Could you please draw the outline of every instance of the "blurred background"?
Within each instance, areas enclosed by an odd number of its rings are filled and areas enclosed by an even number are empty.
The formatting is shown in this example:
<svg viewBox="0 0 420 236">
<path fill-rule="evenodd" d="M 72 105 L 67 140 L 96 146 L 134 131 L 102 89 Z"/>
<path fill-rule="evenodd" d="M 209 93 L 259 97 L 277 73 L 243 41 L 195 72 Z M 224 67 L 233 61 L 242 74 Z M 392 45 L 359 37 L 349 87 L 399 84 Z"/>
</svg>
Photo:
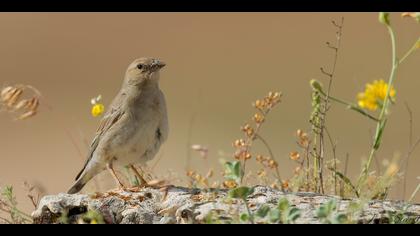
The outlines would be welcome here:
<svg viewBox="0 0 420 236">
<path fill-rule="evenodd" d="M 270 115 L 261 132 L 272 148 L 284 178 L 291 177 L 296 164 L 289 159 L 289 153 L 297 149 L 295 133 L 297 129 L 310 130 L 311 92 L 308 80 L 316 78 L 326 84 L 326 77 L 320 73 L 320 67 L 331 68 L 334 53 L 324 45 L 327 41 L 334 42 L 336 29 L 330 22 L 345 17 L 343 35 L 332 95 L 355 102 L 357 93 L 363 91 L 366 83 L 378 79 L 388 79 L 391 63 L 390 41 L 385 27 L 378 22 L 377 13 L 132 13 L 0 13 L 0 80 L 2 85 L 29 84 L 40 90 L 44 96 L 39 114 L 27 120 L 17 122 L 7 113 L 0 113 L 0 159 L 0 186 L 13 185 L 24 209 L 31 210 L 31 205 L 22 187 L 23 181 L 44 186 L 47 194 L 56 194 L 67 190 L 84 163 L 87 150 L 100 119 L 92 117 L 90 99 L 100 94 L 106 106 L 118 92 L 127 66 L 135 58 L 147 56 L 160 58 L 168 64 L 161 74 L 161 88 L 167 96 L 170 124 L 170 136 L 157 158 L 149 163 L 155 175 L 177 177 L 185 180 L 187 157 L 191 157 L 190 168 L 205 174 L 210 166 L 219 171 L 219 158 L 230 159 L 233 152 L 232 141 L 242 137 L 239 127 L 249 120 L 254 113 L 252 102 L 272 91 L 283 91 L 283 101 Z M 397 100 L 392 112 L 378 157 L 379 167 L 382 161 L 404 156 L 408 149 L 409 130 L 408 113 L 404 103 L 408 103 L 414 115 L 414 138 L 420 136 L 419 75 L 419 52 L 411 57 L 401 66 L 396 80 Z M 337 141 L 337 156 L 342 162 L 349 153 L 349 176 L 356 177 L 370 149 L 370 132 L 374 132 L 375 126 L 371 121 L 334 103 L 326 122 L 332 135 Z M 401 18 L 397 13 L 390 15 L 396 31 L 399 56 L 406 52 L 419 35 L 420 29 L 414 20 Z M 420 153 L 418 149 L 412 156 L 407 175 L 407 198 L 418 184 Z M 198 153 L 189 153 L 188 145 L 199 144 L 209 148 L 208 160 L 203 160 Z M 105 172 L 100 178 L 99 189 L 113 188 L 114 184 Z M 401 184 L 393 190 L 391 198 L 402 199 Z M 257 144 L 256 151 L 266 154 L 264 147 Z"/>
</svg>

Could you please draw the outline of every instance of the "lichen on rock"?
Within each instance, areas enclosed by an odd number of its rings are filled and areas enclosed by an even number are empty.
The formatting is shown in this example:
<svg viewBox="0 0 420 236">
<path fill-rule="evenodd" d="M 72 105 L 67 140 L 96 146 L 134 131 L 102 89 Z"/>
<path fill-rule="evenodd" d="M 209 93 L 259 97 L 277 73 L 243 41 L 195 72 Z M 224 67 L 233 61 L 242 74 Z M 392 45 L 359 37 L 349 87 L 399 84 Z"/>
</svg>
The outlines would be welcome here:
<svg viewBox="0 0 420 236">
<path fill-rule="evenodd" d="M 192 223 L 206 223 L 208 215 L 215 214 L 223 222 L 237 222 L 238 216 L 247 210 L 242 200 L 228 198 L 226 189 L 195 189 L 171 186 L 166 187 L 159 189 L 154 188 L 134 189 L 124 191 L 118 190 L 88 195 L 80 194 L 62 194 L 46 196 L 42 198 L 37 208 L 32 214 L 35 223 L 41 224 L 62 223 L 78 223 L 82 222 L 83 215 L 90 211 L 98 212 L 102 217 L 105 224 L 159 224 Z M 291 205 L 299 209 L 301 213 L 295 223 L 323 223 L 316 217 L 316 208 L 334 198 L 337 203 L 337 211 L 346 212 L 351 204 L 360 200 L 352 199 L 343 199 L 333 196 L 328 196 L 312 193 L 287 193 L 265 186 L 256 186 L 252 195 L 248 196 L 247 203 L 251 212 L 255 213 L 263 204 L 272 208 L 276 208 L 279 199 L 286 198 Z M 382 223 L 387 222 L 387 212 L 396 212 L 404 206 L 406 206 L 404 213 L 411 217 L 420 217 L 420 205 L 407 205 L 402 202 L 390 201 L 371 201 L 366 203 L 358 216 L 356 223 Z"/>
</svg>

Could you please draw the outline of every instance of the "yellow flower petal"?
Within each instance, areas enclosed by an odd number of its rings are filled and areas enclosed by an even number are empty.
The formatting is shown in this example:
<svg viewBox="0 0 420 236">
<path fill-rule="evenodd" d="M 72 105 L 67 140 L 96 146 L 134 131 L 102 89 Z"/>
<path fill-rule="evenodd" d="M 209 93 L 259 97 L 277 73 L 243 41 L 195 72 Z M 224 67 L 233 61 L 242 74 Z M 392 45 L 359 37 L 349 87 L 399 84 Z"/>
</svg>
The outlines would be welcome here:
<svg viewBox="0 0 420 236">
<path fill-rule="evenodd" d="M 92 107 L 91 113 L 93 117 L 96 117 L 101 115 L 104 111 L 104 109 L 105 109 L 103 104 L 98 103 L 96 104 Z"/>
<path fill-rule="evenodd" d="M 359 107 L 366 109 L 372 110 L 372 111 L 376 110 L 385 99 L 388 89 L 388 84 L 383 80 L 375 80 L 371 83 L 367 83 L 365 87 L 365 91 L 362 93 L 357 94 L 357 98 Z M 390 93 L 390 97 L 394 102 L 394 98 L 396 93 L 395 89 L 391 86 Z"/>
</svg>

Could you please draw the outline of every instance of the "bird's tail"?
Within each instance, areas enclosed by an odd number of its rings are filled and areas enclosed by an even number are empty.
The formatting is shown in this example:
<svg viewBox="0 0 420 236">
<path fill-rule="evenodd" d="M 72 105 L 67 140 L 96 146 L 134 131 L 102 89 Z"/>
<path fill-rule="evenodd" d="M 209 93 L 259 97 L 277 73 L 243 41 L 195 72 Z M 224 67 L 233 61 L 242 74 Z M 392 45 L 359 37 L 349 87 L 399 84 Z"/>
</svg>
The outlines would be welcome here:
<svg viewBox="0 0 420 236">
<path fill-rule="evenodd" d="M 79 192 L 87 183 L 90 180 L 95 176 L 90 173 L 92 172 L 86 172 L 81 175 L 74 184 L 67 192 L 69 194 L 74 194 Z"/>
</svg>

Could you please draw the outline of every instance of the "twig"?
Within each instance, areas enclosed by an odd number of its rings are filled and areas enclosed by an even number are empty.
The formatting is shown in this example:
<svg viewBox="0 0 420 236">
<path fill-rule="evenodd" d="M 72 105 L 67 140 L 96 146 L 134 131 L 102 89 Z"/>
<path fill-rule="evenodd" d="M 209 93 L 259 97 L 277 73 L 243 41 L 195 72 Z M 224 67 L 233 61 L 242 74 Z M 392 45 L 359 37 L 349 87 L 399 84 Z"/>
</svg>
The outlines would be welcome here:
<svg viewBox="0 0 420 236">
<path fill-rule="evenodd" d="M 406 189 L 406 172 L 408 168 L 409 162 L 410 157 L 411 155 L 419 144 L 420 144 L 420 138 L 418 138 L 415 143 L 411 146 L 406 155 L 404 159 L 405 159 L 404 168 L 405 168 L 405 172 L 403 186 L 404 199 L 405 199 Z"/>
<path fill-rule="evenodd" d="M 349 157 L 349 153 L 346 153 L 345 163 L 344 167 L 344 171 L 343 172 L 344 176 L 347 176 L 348 169 Z M 345 183 L 341 182 L 340 189 L 341 190 L 340 194 L 343 198 L 344 192 L 344 184 Z"/>
<path fill-rule="evenodd" d="M 325 130 L 329 139 L 330 143 L 332 148 L 333 158 L 334 171 L 337 171 L 337 165 L 336 150 L 337 144 L 336 142 L 334 143 L 331 135 L 327 128 L 325 126 Z M 336 196 L 337 194 L 337 176 L 334 172 L 333 174 L 334 178 L 334 192 Z"/>
<path fill-rule="evenodd" d="M 405 101 L 404 103 L 406 108 L 409 115 L 409 147 L 413 146 L 412 145 L 413 133 L 413 114 L 411 109 L 407 102 Z"/>
<path fill-rule="evenodd" d="M 381 167 L 379 158 L 375 158 L 375 162 L 376 168 L 377 171 L 379 176 L 381 175 Z M 374 143 L 372 142 L 375 140 L 372 140 L 373 134 L 371 129 L 369 129 L 369 140 L 370 138 L 369 145 L 372 146 L 373 146 Z"/>
<path fill-rule="evenodd" d="M 412 202 L 412 201 L 417 193 L 420 189 L 420 184 L 418 184 L 416 188 L 410 197 L 408 201 L 408 202 Z"/>
<path fill-rule="evenodd" d="M 258 134 L 257 133 L 255 137 L 258 139 L 264 144 L 268 151 L 271 158 L 272 159 L 274 160 L 274 158 L 275 160 L 274 155 L 267 141 Z"/>
<path fill-rule="evenodd" d="M 273 153 L 267 141 L 263 138 L 257 133 L 256 132 L 255 138 L 258 139 L 264 144 L 268 151 L 271 159 L 274 160 L 275 160 L 274 154 Z M 276 166 L 275 171 L 277 179 L 281 182 L 282 179 L 281 178 L 280 172 L 278 166 Z M 283 190 L 283 187 L 282 188 Z"/>
<path fill-rule="evenodd" d="M 334 57 L 332 70 L 330 73 L 325 71 L 323 67 L 320 68 L 321 72 L 325 75 L 329 77 L 327 91 L 321 117 L 321 122 L 319 136 L 319 148 L 318 153 L 315 157 L 319 159 L 317 163 L 319 164 L 318 173 L 318 177 L 320 182 L 319 185 L 319 189 L 321 193 L 324 193 L 323 174 L 323 160 L 325 151 L 324 136 L 324 132 L 326 121 L 326 114 L 329 108 L 330 96 L 332 85 L 333 79 L 335 74 L 341 40 L 342 34 L 342 30 L 344 22 L 344 17 L 341 18 L 341 23 L 337 24 L 333 19 L 332 24 L 339 29 L 336 35 L 336 46 L 332 46 L 328 41 L 326 46 L 334 50 Z"/>
<path fill-rule="evenodd" d="M 408 144 L 409 150 L 412 146 L 413 132 L 413 114 L 411 109 L 407 102 L 405 101 L 404 103 L 408 113 L 409 117 L 409 137 Z M 408 168 L 409 160 L 410 155 L 408 154 L 406 157 L 404 169 L 403 189 L 403 199 L 405 199 L 406 193 L 406 186 L 407 180 L 406 182 L 407 176 L 407 172 Z"/>
<path fill-rule="evenodd" d="M 241 150 L 241 153 L 249 154 L 253 143 L 257 137 L 258 134 L 268 115 L 276 105 L 280 102 L 281 94 L 282 93 L 274 93 L 270 92 L 269 95 L 264 98 L 265 99 L 269 99 L 269 102 L 268 102 L 266 107 L 260 107 L 255 104 L 256 109 L 261 113 L 260 115 L 264 118 L 260 121 L 256 121 L 254 118 L 255 124 L 256 122 L 255 128 L 252 133 L 253 134 L 247 135 L 247 136 L 243 150 Z M 245 173 L 246 167 L 247 158 L 243 158 L 242 169 L 243 173 Z M 239 183 L 243 183 L 243 181 L 244 175 L 242 175 Z M 276 171 L 278 172 L 278 168 Z"/>
</svg>

